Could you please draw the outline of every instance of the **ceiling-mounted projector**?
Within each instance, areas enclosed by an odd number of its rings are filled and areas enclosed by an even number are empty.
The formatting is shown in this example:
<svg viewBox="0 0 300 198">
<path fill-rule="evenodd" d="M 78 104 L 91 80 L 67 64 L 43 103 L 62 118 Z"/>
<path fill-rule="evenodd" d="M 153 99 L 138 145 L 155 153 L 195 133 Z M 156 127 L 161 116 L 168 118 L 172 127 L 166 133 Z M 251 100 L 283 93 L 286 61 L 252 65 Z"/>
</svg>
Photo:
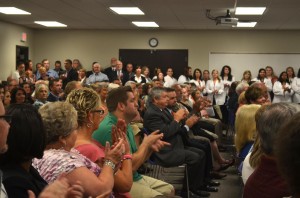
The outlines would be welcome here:
<svg viewBox="0 0 300 198">
<path fill-rule="evenodd" d="M 207 18 L 208 18 L 215 21 L 216 23 L 216 25 L 231 26 L 236 26 L 239 20 L 238 18 L 232 18 L 230 14 L 230 10 L 227 10 L 227 14 L 224 16 L 220 16 L 214 17 L 210 15 L 210 10 L 207 10 L 206 13 Z"/>
<path fill-rule="evenodd" d="M 217 24 L 231 26 L 236 26 L 238 22 L 238 18 L 220 18 L 216 20 L 216 24 L 219 25 Z"/>
</svg>

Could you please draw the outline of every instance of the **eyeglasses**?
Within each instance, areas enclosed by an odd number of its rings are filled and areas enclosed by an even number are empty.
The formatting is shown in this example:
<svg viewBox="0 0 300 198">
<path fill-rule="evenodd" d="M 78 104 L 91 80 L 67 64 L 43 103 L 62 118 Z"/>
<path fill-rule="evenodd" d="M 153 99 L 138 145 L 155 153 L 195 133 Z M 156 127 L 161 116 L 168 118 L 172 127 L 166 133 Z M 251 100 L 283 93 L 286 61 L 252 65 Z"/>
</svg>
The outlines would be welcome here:
<svg viewBox="0 0 300 198">
<path fill-rule="evenodd" d="M 11 123 L 12 117 L 11 115 L 2 115 L 1 117 L 0 115 L 0 119 L 2 119 L 6 121 L 6 122 L 10 124 Z"/>
<path fill-rule="evenodd" d="M 99 110 L 93 110 L 90 112 L 95 112 L 101 114 L 99 115 L 103 115 L 105 111 L 101 109 Z"/>
</svg>

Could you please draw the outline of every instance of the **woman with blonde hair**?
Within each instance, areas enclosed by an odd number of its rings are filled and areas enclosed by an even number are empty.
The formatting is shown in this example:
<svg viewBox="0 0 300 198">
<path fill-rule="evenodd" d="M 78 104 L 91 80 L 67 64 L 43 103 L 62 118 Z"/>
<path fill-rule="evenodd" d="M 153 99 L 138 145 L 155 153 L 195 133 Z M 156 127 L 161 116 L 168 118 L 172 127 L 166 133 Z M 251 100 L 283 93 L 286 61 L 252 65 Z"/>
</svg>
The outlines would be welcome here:
<svg viewBox="0 0 300 198">
<path fill-rule="evenodd" d="M 244 70 L 243 77 L 241 80 L 241 82 L 245 82 L 249 84 L 251 82 L 252 76 L 251 71 L 250 70 L 246 70 L 245 72 Z"/>
<path fill-rule="evenodd" d="M 73 105 L 77 112 L 78 129 L 77 130 L 77 137 L 74 148 L 78 150 L 81 154 L 85 156 L 95 163 L 96 163 L 103 168 L 103 159 L 105 158 L 104 147 L 96 141 L 92 139 L 92 133 L 97 129 L 99 125 L 106 115 L 105 109 L 102 107 L 100 98 L 98 94 L 93 90 L 88 88 L 84 88 L 79 90 L 73 90 L 67 97 L 66 101 Z M 119 120 L 117 127 L 113 133 L 116 135 L 114 141 L 115 143 L 117 141 L 116 138 L 121 138 L 124 140 L 125 152 L 122 163 L 120 169 L 116 173 L 114 177 L 114 195 L 117 197 L 130 197 L 128 193 L 126 195 L 123 193 L 129 192 L 131 188 L 133 180 L 132 179 L 132 168 L 130 148 L 125 135 L 126 131 L 126 127 L 124 121 Z M 123 196 L 119 196 L 121 192 Z"/>
<path fill-rule="evenodd" d="M 257 111 L 260 107 L 260 105 L 255 104 L 251 104 L 249 105 L 244 105 L 237 111 L 235 123 L 235 129 L 236 133 L 235 138 L 235 146 L 240 159 L 243 161 L 246 156 L 248 153 L 256 137 L 256 126 L 255 115 Z"/>
</svg>

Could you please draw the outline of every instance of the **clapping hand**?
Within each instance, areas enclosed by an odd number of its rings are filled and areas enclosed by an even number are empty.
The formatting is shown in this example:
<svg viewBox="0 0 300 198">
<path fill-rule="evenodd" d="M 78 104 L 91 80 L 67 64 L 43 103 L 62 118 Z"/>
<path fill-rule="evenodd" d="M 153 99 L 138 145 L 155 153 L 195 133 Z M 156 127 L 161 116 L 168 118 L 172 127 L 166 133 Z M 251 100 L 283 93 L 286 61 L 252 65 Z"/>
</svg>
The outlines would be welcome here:
<svg viewBox="0 0 300 198">
<path fill-rule="evenodd" d="M 170 143 L 163 141 L 162 142 L 163 134 L 164 133 L 160 133 L 159 130 L 157 130 L 153 132 L 149 135 L 147 135 L 145 134 L 144 138 L 143 143 L 147 144 L 149 148 L 151 148 L 153 151 L 157 152 L 161 151 L 159 150 L 165 146 L 169 146 L 170 144 Z"/>
</svg>

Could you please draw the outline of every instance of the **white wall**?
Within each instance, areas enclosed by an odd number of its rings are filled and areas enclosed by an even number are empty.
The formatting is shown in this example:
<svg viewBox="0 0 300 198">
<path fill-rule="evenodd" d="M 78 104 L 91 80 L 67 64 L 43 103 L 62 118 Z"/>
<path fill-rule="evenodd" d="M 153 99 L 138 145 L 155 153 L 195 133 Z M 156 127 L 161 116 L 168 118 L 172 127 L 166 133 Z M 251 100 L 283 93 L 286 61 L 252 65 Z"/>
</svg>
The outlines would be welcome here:
<svg viewBox="0 0 300 198">
<path fill-rule="evenodd" d="M 36 52 L 34 58 L 36 62 L 44 58 L 48 58 L 52 63 L 58 59 L 62 61 L 67 58 L 76 58 L 80 59 L 85 67 L 89 69 L 92 61 L 99 61 L 103 67 L 107 66 L 111 57 L 118 57 L 118 49 L 150 49 L 148 42 L 149 38 L 154 37 L 158 38 L 159 42 L 157 49 L 189 49 L 189 65 L 194 68 L 209 69 L 209 52 L 228 52 L 234 53 L 238 52 L 249 53 L 300 53 L 300 31 L 255 31 L 245 30 L 199 31 L 193 30 L 189 31 L 167 30 L 142 30 L 138 31 L 126 30 L 107 30 L 103 31 L 97 30 L 40 30 L 36 31 L 34 48 Z"/>
<path fill-rule="evenodd" d="M 15 71 L 16 65 L 16 45 L 29 47 L 29 58 L 31 59 L 33 56 L 34 51 L 33 46 L 33 42 L 34 32 L 33 30 L 16 25 L 3 22 L 0 21 L 0 75 L 0 80 L 6 80 L 6 78 L 10 75 L 12 71 Z M 21 42 L 21 35 L 23 32 L 27 33 L 27 41 L 25 42 Z"/>
<path fill-rule="evenodd" d="M 53 66 L 54 60 L 59 60 L 63 61 L 67 58 L 73 59 L 76 58 L 80 59 L 86 69 L 90 69 L 92 61 L 99 61 L 104 68 L 108 65 L 111 57 L 118 57 L 118 49 L 151 49 L 148 44 L 148 40 L 152 37 L 158 38 L 159 42 L 157 49 L 189 49 L 189 65 L 194 68 L 209 69 L 209 52 L 220 52 L 235 53 L 239 52 L 248 53 L 300 53 L 300 31 L 278 31 L 232 30 L 218 30 L 220 31 L 207 30 L 117 30 L 31 30 L 18 26 L 0 22 L 0 60 L 1 72 L 0 77 L 2 79 L 8 75 L 10 69 L 4 69 L 5 74 L 2 74 L 2 67 L 8 68 L 13 68 L 15 63 L 15 45 L 25 45 L 20 42 L 20 34 L 23 30 L 28 32 L 28 42 L 24 44 L 30 47 L 30 58 L 33 59 L 34 63 L 39 62 L 44 58 L 48 58 Z M 2 29 L 5 29 L 4 34 Z"/>
</svg>

